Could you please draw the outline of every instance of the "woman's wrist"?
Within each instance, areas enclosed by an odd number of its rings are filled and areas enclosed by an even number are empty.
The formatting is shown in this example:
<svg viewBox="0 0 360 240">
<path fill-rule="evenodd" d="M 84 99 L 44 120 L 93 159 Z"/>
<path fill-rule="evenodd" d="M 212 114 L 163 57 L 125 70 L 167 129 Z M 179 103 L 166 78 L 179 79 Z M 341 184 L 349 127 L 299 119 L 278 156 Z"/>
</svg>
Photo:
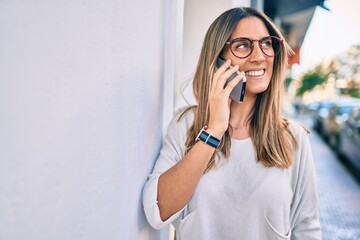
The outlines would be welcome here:
<svg viewBox="0 0 360 240">
<path fill-rule="evenodd" d="M 220 130 L 222 129 L 218 129 L 211 127 L 207 127 L 206 129 L 206 133 L 207 132 L 211 135 L 219 139 L 221 139 L 225 132 L 226 131 Z"/>
</svg>

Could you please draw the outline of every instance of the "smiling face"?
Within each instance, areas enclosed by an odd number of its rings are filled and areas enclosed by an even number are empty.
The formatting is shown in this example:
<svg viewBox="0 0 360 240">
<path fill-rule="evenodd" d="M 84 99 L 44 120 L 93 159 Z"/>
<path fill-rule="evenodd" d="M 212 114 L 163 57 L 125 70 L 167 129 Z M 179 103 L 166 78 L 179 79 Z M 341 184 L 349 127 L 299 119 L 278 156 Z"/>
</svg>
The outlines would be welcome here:
<svg viewBox="0 0 360 240">
<path fill-rule="evenodd" d="M 269 57 L 264 54 L 260 48 L 258 43 L 259 42 L 255 41 L 254 44 L 252 53 L 248 57 L 241 59 L 236 57 L 232 54 L 228 45 L 226 45 L 222 55 L 223 59 L 231 59 L 232 65 L 239 65 L 240 70 L 245 71 L 247 80 L 246 93 L 246 97 L 248 98 L 252 96 L 256 97 L 257 94 L 265 91 L 268 87 L 272 76 L 273 70 L 274 57 Z M 261 39 L 270 35 L 264 23 L 259 18 L 255 17 L 248 17 L 239 21 L 236 27 L 231 35 L 229 40 L 242 37 L 247 38 L 254 40 L 257 40 Z"/>
</svg>

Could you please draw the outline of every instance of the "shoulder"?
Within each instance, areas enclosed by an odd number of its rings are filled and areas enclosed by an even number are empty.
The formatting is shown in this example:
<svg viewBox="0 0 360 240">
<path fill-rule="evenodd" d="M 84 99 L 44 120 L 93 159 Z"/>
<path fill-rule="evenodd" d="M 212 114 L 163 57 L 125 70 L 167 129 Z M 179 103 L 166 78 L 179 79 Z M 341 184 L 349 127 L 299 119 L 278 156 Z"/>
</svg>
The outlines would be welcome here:
<svg viewBox="0 0 360 240">
<path fill-rule="evenodd" d="M 195 116 L 196 106 L 189 106 L 191 107 L 182 108 L 178 109 L 175 113 L 172 122 L 177 122 L 174 124 L 176 124 L 187 129 L 191 126 L 194 120 Z"/>
<path fill-rule="evenodd" d="M 297 146 L 294 153 L 294 166 L 297 171 L 309 167 L 309 164 L 312 165 L 313 158 L 309 136 L 310 135 L 310 131 L 305 127 L 301 124 L 293 120 L 287 120 L 289 124 L 289 127 L 297 143 Z"/>
<path fill-rule="evenodd" d="M 196 107 L 186 107 L 188 108 L 183 108 L 179 109 L 175 112 L 173 117 L 168 126 L 168 134 L 177 134 L 183 137 L 186 135 L 194 120 Z"/>
<path fill-rule="evenodd" d="M 299 143 L 300 140 L 300 142 L 305 139 L 308 138 L 309 133 L 310 135 L 310 130 L 309 130 L 301 124 L 293 120 L 287 119 L 285 119 L 286 124 L 288 125 L 290 130 L 294 137 Z"/>
<path fill-rule="evenodd" d="M 286 121 L 288 125 L 288 127 L 292 134 L 296 142 L 294 150 L 294 164 L 296 165 L 303 164 L 308 161 L 312 159 L 309 155 L 312 155 L 309 135 L 310 135 L 310 131 L 300 123 L 295 121 L 296 120 L 290 120 L 288 119 L 284 121 Z"/>
<path fill-rule="evenodd" d="M 310 141 L 310 131 L 305 127 L 301 124 L 293 120 L 289 120 L 289 127 L 297 143 L 296 149 L 294 149 L 294 160 L 293 164 L 291 168 L 291 172 L 292 186 L 295 191 L 297 185 L 302 182 L 307 181 L 312 178 L 315 174 L 314 167 L 314 161 L 312 151 L 312 147 Z"/>
</svg>

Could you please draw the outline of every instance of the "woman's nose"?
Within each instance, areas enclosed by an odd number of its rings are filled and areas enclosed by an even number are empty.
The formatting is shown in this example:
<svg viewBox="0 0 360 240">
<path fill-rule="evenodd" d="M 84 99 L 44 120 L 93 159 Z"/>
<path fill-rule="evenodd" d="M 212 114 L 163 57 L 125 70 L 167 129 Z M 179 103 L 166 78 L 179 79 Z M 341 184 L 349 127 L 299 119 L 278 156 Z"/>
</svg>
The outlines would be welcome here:
<svg viewBox="0 0 360 240">
<path fill-rule="evenodd" d="M 260 47 L 259 43 L 257 41 L 253 46 L 253 50 L 251 54 L 250 55 L 250 59 L 248 60 L 253 61 L 263 61 L 265 60 L 265 56 Z"/>
</svg>

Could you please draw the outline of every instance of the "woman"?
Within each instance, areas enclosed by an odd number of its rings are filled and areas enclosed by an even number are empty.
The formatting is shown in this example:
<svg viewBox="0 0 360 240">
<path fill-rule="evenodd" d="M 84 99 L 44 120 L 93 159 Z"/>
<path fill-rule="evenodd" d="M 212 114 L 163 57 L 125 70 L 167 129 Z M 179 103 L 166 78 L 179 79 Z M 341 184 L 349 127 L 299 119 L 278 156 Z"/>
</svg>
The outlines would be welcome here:
<svg viewBox="0 0 360 240">
<path fill-rule="evenodd" d="M 297 124 L 282 118 L 280 106 L 282 89 L 287 60 L 287 55 L 292 52 L 280 32 L 266 15 L 251 8 L 235 8 L 225 12 L 214 21 L 206 34 L 193 82 L 193 89 L 198 106 L 191 107 L 176 116 L 170 124 L 160 155 L 143 191 L 143 205 L 147 219 L 154 228 L 159 229 L 172 222 L 175 227 L 178 239 L 257 239 L 321 239 L 321 234 L 317 204 L 317 190 L 312 155 L 306 130 Z M 245 96 L 241 103 L 230 98 L 230 93 L 245 75 L 247 82 Z M 227 60 L 220 68 L 216 64 L 219 57 Z M 237 71 L 238 75 L 226 85 L 226 80 Z"/>
</svg>

